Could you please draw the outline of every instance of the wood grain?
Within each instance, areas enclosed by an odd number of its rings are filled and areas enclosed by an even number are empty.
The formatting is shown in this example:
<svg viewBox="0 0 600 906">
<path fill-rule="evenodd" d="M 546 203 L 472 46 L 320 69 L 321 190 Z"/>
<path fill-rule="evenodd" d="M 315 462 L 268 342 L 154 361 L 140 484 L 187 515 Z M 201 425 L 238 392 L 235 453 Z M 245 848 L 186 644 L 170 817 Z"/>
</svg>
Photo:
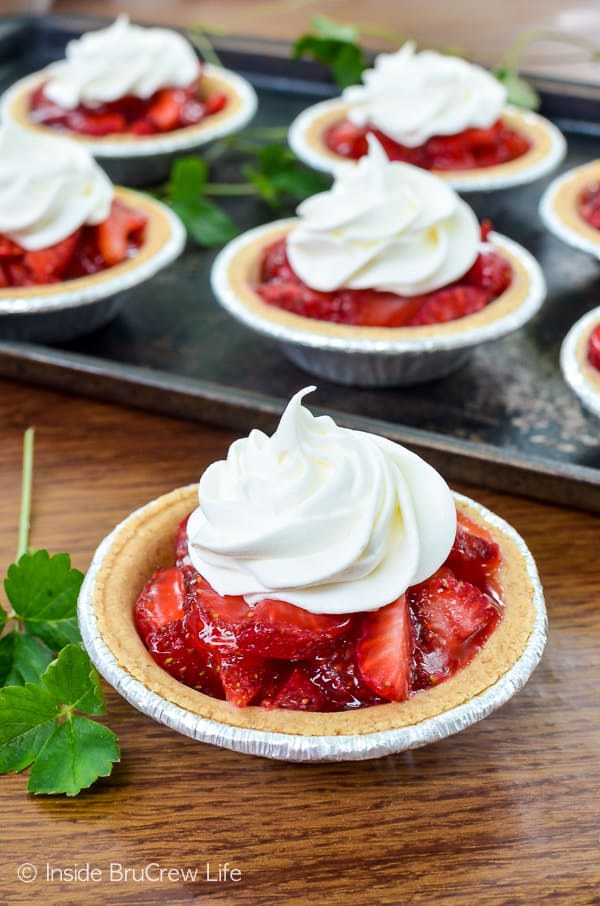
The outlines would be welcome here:
<svg viewBox="0 0 600 906">
<path fill-rule="evenodd" d="M 300 904 L 327 901 L 333 904 L 490 904 L 599 903 L 597 799 L 600 789 L 598 706 L 600 624 L 597 517 L 466 486 L 464 491 L 499 512 L 525 536 L 537 560 L 546 590 L 551 630 L 545 658 L 523 691 L 489 719 L 436 745 L 380 760 L 352 764 L 296 765 L 253 758 L 196 743 L 150 721 L 108 690 L 109 724 L 120 736 L 123 761 L 109 778 L 73 800 L 27 796 L 24 776 L 2 777 L 5 828 L 0 883 L 3 903 L 120 904 Z M 210 461 L 223 456 L 233 436 L 221 430 L 0 381 L 0 555 L 5 566 L 15 555 L 22 431 L 29 425 L 37 427 L 32 545 L 70 551 L 76 566 L 85 569 L 98 542 L 123 515 L 161 492 L 195 480 Z M 100 882 L 45 881 L 46 869 L 85 868 L 87 863 L 101 871 Z M 159 869 L 199 869 L 197 880 L 154 880 Z M 206 880 L 206 865 L 213 877 L 224 862 L 241 870 L 240 882 Z M 18 882 L 17 867 L 23 862 L 35 863 L 40 875 L 32 885 Z M 125 867 L 139 874 L 153 862 L 149 880 L 119 880 Z"/>
<path fill-rule="evenodd" d="M 160 0 L 54 0 L 52 10 L 56 12 L 110 18 L 126 10 L 133 19 L 173 26 L 188 26 L 195 23 L 227 34 L 293 40 L 310 29 L 310 19 L 317 14 L 324 14 L 340 22 L 366 24 L 366 28 L 387 28 L 397 37 L 391 42 L 378 35 L 363 34 L 362 43 L 373 49 L 391 49 L 403 40 L 416 39 L 421 45 L 441 49 L 456 49 L 470 58 L 489 66 L 497 65 L 517 36 L 529 31 L 542 29 L 570 33 L 580 40 L 597 46 L 600 32 L 600 8 L 596 0 L 578 0 L 577 4 L 561 0 L 504 0 L 502 4 L 474 3 L 469 0 L 430 0 L 426 3 L 371 0 L 368 5 L 360 0 L 246 0 L 174 0 L 168 4 Z M 522 69 L 527 73 L 583 82 L 596 85 L 600 84 L 600 66 L 582 46 L 546 39 L 531 44 L 522 55 Z"/>
</svg>

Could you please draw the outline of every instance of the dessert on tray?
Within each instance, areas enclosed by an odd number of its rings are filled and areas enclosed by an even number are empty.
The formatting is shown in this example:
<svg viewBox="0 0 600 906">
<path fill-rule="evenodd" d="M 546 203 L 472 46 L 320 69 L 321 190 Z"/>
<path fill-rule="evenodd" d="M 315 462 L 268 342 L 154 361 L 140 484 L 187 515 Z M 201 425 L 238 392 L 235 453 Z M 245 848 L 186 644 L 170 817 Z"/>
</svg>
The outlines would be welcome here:
<svg viewBox="0 0 600 906">
<path fill-rule="evenodd" d="M 243 127 L 254 116 L 257 97 L 248 82 L 236 74 L 219 67 L 201 64 L 192 46 L 177 32 L 161 28 L 145 28 L 130 24 L 127 16 L 120 16 L 110 27 L 86 33 L 67 45 L 65 58 L 19 81 L 5 94 L 2 115 L 33 131 L 61 131 L 85 145 L 118 181 L 140 184 L 157 179 L 168 171 L 168 165 L 176 153 L 192 150 Z"/>
<path fill-rule="evenodd" d="M 231 242 L 217 257 L 211 278 L 217 299 L 237 318 L 258 331 L 282 341 L 289 357 L 310 371 L 343 383 L 371 384 L 412 383 L 444 374 L 461 362 L 468 348 L 518 328 L 535 313 L 544 299 L 545 287 L 540 268 L 526 250 L 478 222 L 472 210 L 451 187 L 434 175 L 409 164 L 389 161 L 376 137 L 369 136 L 369 153 L 358 162 L 339 166 L 332 189 L 304 201 L 297 210 L 298 219 L 280 221 L 251 230 Z"/>
<path fill-rule="evenodd" d="M 547 228 L 565 243 L 600 258 L 600 158 L 567 171 L 553 181 L 546 190 L 540 202 L 540 214 Z"/>
<path fill-rule="evenodd" d="M 117 295 L 148 278 L 173 260 L 184 247 L 184 231 L 178 219 L 162 204 L 146 196 L 114 186 L 85 148 L 62 137 L 35 134 L 8 122 L 0 131 L 0 336 L 34 339 L 65 339 L 98 326 L 116 311 Z"/>
<path fill-rule="evenodd" d="M 358 160 L 368 152 L 368 134 L 374 134 L 381 143 L 390 159 L 412 164 L 435 172 L 460 190 L 487 190 L 528 182 L 551 171 L 565 155 L 565 141 L 558 129 L 542 117 L 506 106 L 506 89 L 486 70 L 462 59 L 428 50 L 416 53 L 414 42 L 408 42 L 396 53 L 378 55 L 373 68 L 363 73 L 363 84 L 345 89 L 340 98 L 317 103 L 301 113 L 292 124 L 289 135 L 290 145 L 301 158 L 318 169 L 332 172 L 343 159 Z"/>
<path fill-rule="evenodd" d="M 523 684 L 541 655 L 545 639 L 543 597 L 531 555 L 513 529 L 475 502 L 452 494 L 439 474 L 416 455 L 385 438 L 340 427 L 328 416 L 315 417 L 302 403 L 310 387 L 293 396 L 271 438 L 258 430 L 232 444 L 226 460 L 210 465 L 196 488 L 181 488 L 153 502 L 127 518 L 99 548 L 81 594 L 79 612 L 84 642 L 102 673 L 137 706 L 184 732 L 241 750 L 281 757 L 366 757 L 440 738 L 489 713 Z"/>
<path fill-rule="evenodd" d="M 562 343 L 560 359 L 563 376 L 571 388 L 577 395 L 582 405 L 596 416 L 600 417 L 600 307 L 596 307 L 578 320 L 571 328 Z"/>
</svg>

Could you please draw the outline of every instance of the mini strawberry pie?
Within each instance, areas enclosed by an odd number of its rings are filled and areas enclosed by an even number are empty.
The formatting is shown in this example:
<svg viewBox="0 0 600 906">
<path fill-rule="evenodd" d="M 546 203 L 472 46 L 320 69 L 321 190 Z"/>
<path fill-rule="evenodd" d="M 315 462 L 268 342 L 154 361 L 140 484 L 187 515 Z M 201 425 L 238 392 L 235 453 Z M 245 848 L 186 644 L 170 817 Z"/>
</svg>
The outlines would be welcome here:
<svg viewBox="0 0 600 906">
<path fill-rule="evenodd" d="M 565 243 L 600 258 L 600 159 L 569 170 L 553 181 L 544 193 L 540 203 L 540 214 L 547 228 Z"/>
<path fill-rule="evenodd" d="M 4 115 L 27 128 L 62 132 L 83 143 L 109 166 L 121 157 L 147 156 L 193 148 L 242 127 L 253 115 L 256 104 L 254 92 L 247 82 L 233 73 L 211 66 L 202 67 L 193 47 L 179 33 L 163 28 L 144 28 L 130 24 L 127 16 L 120 16 L 110 27 L 87 33 L 67 45 L 65 59 L 55 63 L 16 84 L 5 96 Z"/>
<path fill-rule="evenodd" d="M 228 727 L 313 736 L 361 735 L 411 726 L 465 704 L 511 672 L 535 637 L 536 662 L 543 646 L 543 607 L 535 569 L 524 545 L 509 527 L 465 498 L 455 499 L 440 476 L 425 462 L 402 447 L 377 436 L 338 427 L 329 416 L 314 417 L 301 403 L 309 388 L 292 398 L 272 438 L 257 430 L 232 445 L 226 460 L 212 464 L 202 476 L 194 509 L 195 490 L 186 488 L 170 493 L 132 516 L 104 543 L 79 602 L 84 636 L 103 673 L 109 665 L 100 654 L 99 639 L 122 670 L 153 692 L 168 702 Z M 90 639 L 88 617 L 92 611 L 97 641 Z"/>
<path fill-rule="evenodd" d="M 389 158 L 434 171 L 462 190 L 496 188 L 532 180 L 551 170 L 564 155 L 564 140 L 556 128 L 541 117 L 506 107 L 506 90 L 488 71 L 459 58 L 430 51 L 417 53 L 414 42 L 407 42 L 396 54 L 379 54 L 372 69 L 363 73 L 363 84 L 345 89 L 341 98 L 316 104 L 301 114 L 290 127 L 290 144 L 299 156 L 316 168 L 332 171 L 342 159 L 358 160 L 368 153 L 368 134 L 377 136 Z"/>
<path fill-rule="evenodd" d="M 390 162 L 378 140 L 369 135 L 369 153 L 357 163 L 339 166 L 332 189 L 304 201 L 297 210 L 298 218 L 256 229 L 233 241 L 218 257 L 213 269 L 213 287 L 220 301 L 236 316 L 257 330 L 287 341 L 286 352 L 296 362 L 329 378 L 344 380 L 336 362 L 314 359 L 317 347 L 348 350 L 342 357 L 345 368 L 351 361 L 350 353 L 376 354 L 372 375 L 387 378 L 380 365 L 382 360 L 392 364 L 390 384 L 425 379 L 447 372 L 458 360 L 448 354 L 520 326 L 542 303 L 545 285 L 538 265 L 522 248 L 479 224 L 472 210 L 451 187 L 433 175 L 406 163 Z M 348 382 L 369 382 L 362 360 Z M 411 356 L 410 368 L 403 374 L 401 356 Z M 316 370 L 323 364 L 329 371 Z"/>
<path fill-rule="evenodd" d="M 20 327 L 25 326 L 24 337 L 33 338 L 29 333 L 32 319 L 36 320 L 35 333 L 38 339 L 51 337 L 55 319 L 64 317 L 64 310 L 85 307 L 86 314 L 95 311 L 91 326 L 97 326 L 98 310 L 91 305 L 147 278 L 176 257 L 183 247 L 183 229 L 177 220 L 163 205 L 131 191 L 116 188 L 85 149 L 63 138 L 35 135 L 9 123 L 0 130 L 0 335 L 7 337 L 19 336 Z M 68 331 L 77 330 L 77 319 L 71 316 Z M 65 338 L 64 325 L 57 331 L 56 338 Z"/>
<path fill-rule="evenodd" d="M 577 321 L 566 335 L 561 348 L 561 367 L 565 379 L 577 396 L 584 407 L 600 418 L 600 308 L 595 308 Z"/>
</svg>

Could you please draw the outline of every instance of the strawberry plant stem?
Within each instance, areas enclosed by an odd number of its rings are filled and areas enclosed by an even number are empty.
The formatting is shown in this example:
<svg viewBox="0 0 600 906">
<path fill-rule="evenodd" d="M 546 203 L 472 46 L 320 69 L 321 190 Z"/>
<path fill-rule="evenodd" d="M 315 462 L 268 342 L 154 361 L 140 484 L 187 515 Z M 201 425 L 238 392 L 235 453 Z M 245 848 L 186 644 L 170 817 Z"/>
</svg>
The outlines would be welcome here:
<svg viewBox="0 0 600 906">
<path fill-rule="evenodd" d="M 21 501 L 18 536 L 17 561 L 27 552 L 29 541 L 33 468 L 34 434 L 34 428 L 29 427 L 26 431 L 24 436 L 23 451 L 22 474 Z"/>
<path fill-rule="evenodd" d="M 206 183 L 204 189 L 204 194 L 208 196 L 243 196 L 256 194 L 256 187 L 251 183 L 228 184 L 212 183 Z"/>
</svg>

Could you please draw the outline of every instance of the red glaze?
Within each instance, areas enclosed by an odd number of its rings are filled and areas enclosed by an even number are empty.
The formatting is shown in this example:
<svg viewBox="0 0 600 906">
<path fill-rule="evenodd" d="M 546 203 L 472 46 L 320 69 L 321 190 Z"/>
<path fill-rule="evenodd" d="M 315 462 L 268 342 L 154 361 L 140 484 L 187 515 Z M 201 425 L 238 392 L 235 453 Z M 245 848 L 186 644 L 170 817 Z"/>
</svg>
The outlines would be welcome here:
<svg viewBox="0 0 600 906">
<path fill-rule="evenodd" d="M 600 183 L 593 183 L 585 188 L 579 199 L 578 206 L 578 210 L 581 217 L 592 226 L 596 229 L 600 230 Z"/>
<path fill-rule="evenodd" d="M 595 327 L 590 336 L 588 343 L 587 356 L 589 364 L 600 372 L 600 324 Z"/>
<path fill-rule="evenodd" d="M 280 239 L 263 249 L 260 272 L 261 283 L 255 289 L 265 303 L 308 318 L 361 326 L 397 327 L 416 326 L 451 321 L 479 311 L 504 292 L 512 280 L 512 266 L 498 253 L 490 249 L 481 251 L 471 269 L 459 280 L 443 288 L 415 297 L 404 297 L 371 289 L 358 290 L 344 289 L 328 292 L 320 292 L 309 287 L 295 274 L 287 257 L 285 239 Z M 489 232 L 489 224 L 485 221 L 482 225 L 482 236 L 485 241 Z"/>
<path fill-rule="evenodd" d="M 327 128 L 324 137 L 325 143 L 330 150 L 344 157 L 356 160 L 368 153 L 367 135 L 372 134 L 377 137 L 390 160 L 404 162 L 429 170 L 443 170 L 448 171 L 484 168 L 512 161 L 526 153 L 531 146 L 527 138 L 509 127 L 500 119 L 487 129 L 468 129 L 455 135 L 445 136 L 433 136 L 424 144 L 415 148 L 405 147 L 376 128 L 356 126 L 348 120 L 342 120 Z"/>
<path fill-rule="evenodd" d="M 44 95 L 44 85 L 39 86 L 30 96 L 30 116 L 33 122 L 55 129 L 70 131 L 93 137 L 99 137 L 115 134 L 130 134 L 145 136 L 168 132 L 198 123 L 223 109 L 227 104 L 227 95 L 217 94 L 203 100 L 201 79 L 184 88 L 162 88 L 147 99 L 130 96 L 125 96 L 117 100 L 92 106 L 80 105 L 72 109 L 64 109 Z"/>
<path fill-rule="evenodd" d="M 57 244 L 37 251 L 28 251 L 0 234 L 0 287 L 22 287 L 53 284 L 93 274 L 113 266 L 134 255 L 142 245 L 147 221 L 145 216 L 115 200 L 108 218 L 97 226 L 83 226 Z"/>
<path fill-rule="evenodd" d="M 456 540 L 445 565 L 429 580 L 411 588 L 397 600 L 379 610 L 355 614 L 317 615 L 285 602 L 266 598 L 251 609 L 240 596 L 221 596 L 190 566 L 184 534 L 186 519 L 179 528 L 176 539 L 177 566 L 157 571 L 142 591 L 136 607 L 137 627 L 155 661 L 173 676 L 194 688 L 242 707 L 249 704 L 269 708 L 317 711 L 338 711 L 403 700 L 453 675 L 476 655 L 502 616 L 497 573 L 502 558 L 497 545 L 486 531 L 460 514 Z"/>
</svg>

